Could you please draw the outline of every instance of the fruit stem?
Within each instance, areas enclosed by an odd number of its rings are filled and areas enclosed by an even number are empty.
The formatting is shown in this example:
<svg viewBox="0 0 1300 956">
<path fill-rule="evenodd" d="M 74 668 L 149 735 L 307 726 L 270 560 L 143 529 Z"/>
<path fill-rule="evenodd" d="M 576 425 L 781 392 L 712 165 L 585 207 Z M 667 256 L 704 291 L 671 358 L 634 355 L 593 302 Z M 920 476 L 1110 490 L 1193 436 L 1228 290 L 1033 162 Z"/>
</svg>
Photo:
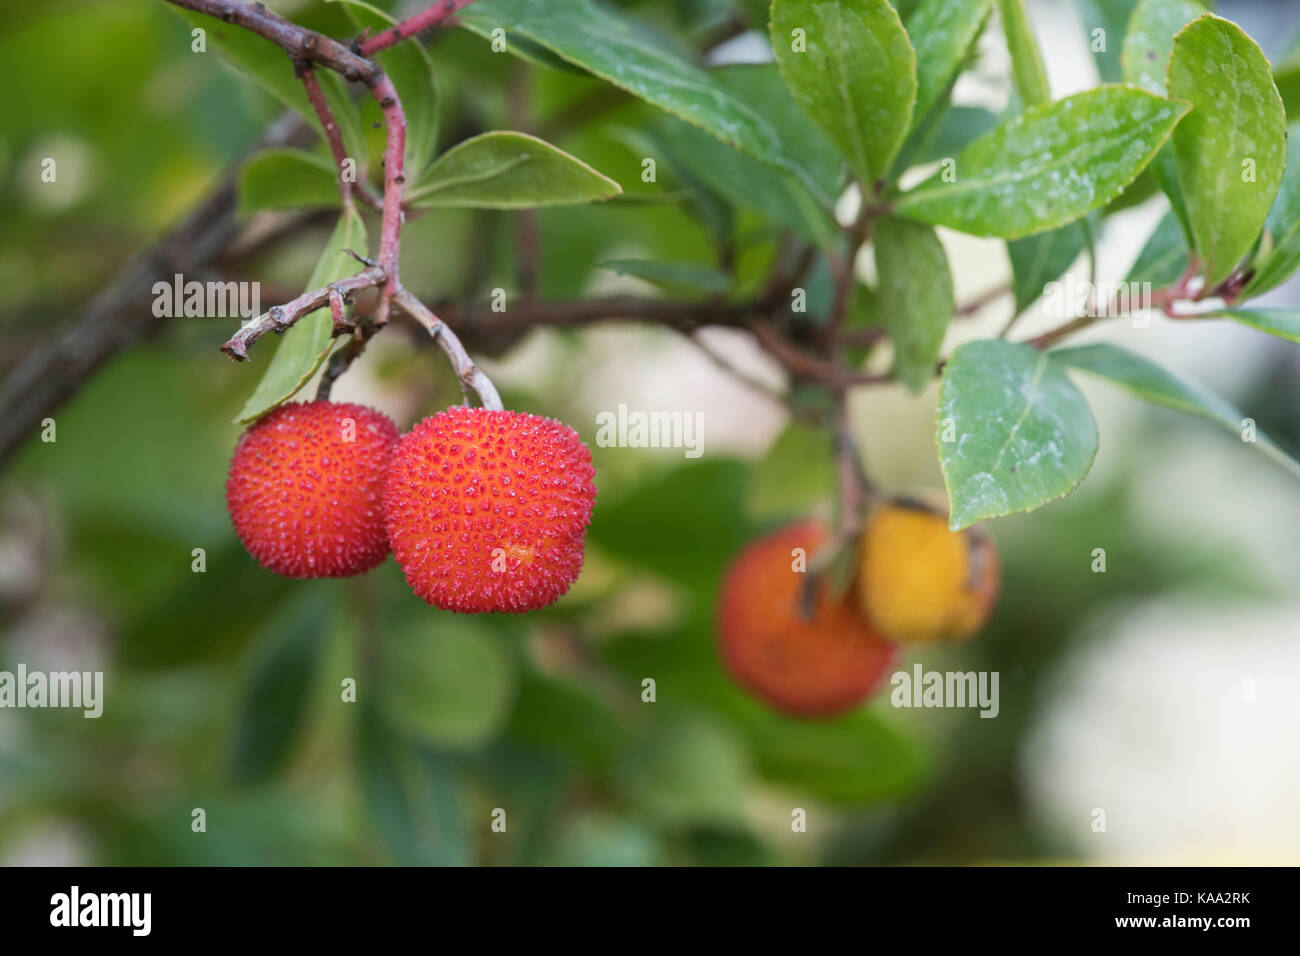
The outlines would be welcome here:
<svg viewBox="0 0 1300 956">
<path fill-rule="evenodd" d="M 474 363 L 453 331 L 414 295 L 398 284 L 392 300 L 410 316 L 426 328 L 435 341 L 447 355 L 463 387 L 471 388 L 478 396 L 483 407 L 501 411 L 504 407 L 496 388 L 484 372 Z"/>
<path fill-rule="evenodd" d="M 380 302 L 374 318 L 375 325 L 381 327 L 387 322 L 390 303 L 399 286 L 398 268 L 400 233 L 403 220 L 402 203 L 405 182 L 404 167 L 404 153 L 407 124 L 397 91 L 389 78 L 381 73 L 370 89 L 382 111 L 386 130 L 386 143 L 384 157 L 385 182 L 378 263 L 385 270 L 386 279 L 380 291 Z"/>
</svg>

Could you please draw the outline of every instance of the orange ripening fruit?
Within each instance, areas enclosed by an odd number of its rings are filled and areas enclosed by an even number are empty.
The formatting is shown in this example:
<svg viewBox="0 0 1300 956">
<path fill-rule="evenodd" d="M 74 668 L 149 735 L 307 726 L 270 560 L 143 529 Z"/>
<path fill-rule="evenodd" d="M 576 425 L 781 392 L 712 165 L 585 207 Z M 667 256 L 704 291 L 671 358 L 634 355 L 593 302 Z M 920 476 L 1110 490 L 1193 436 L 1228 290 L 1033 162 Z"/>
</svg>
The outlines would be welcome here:
<svg viewBox="0 0 1300 956">
<path fill-rule="evenodd" d="M 446 610 L 467 613 L 528 611 L 550 605 L 565 593 L 582 568 L 585 536 L 595 500 L 594 471 L 589 450 L 574 430 L 557 421 L 525 413 L 458 406 L 419 422 L 401 441 L 395 453 L 384 492 L 384 509 L 395 556 L 414 592 L 430 604 Z"/>
<path fill-rule="evenodd" d="M 722 658 L 728 671 L 743 686 L 781 712 L 802 717 L 830 717 L 855 707 L 875 689 L 895 660 L 896 650 L 863 620 L 852 596 L 834 597 L 825 580 L 819 582 L 809 617 L 804 616 L 804 595 L 808 574 L 794 570 L 796 547 L 810 557 L 826 538 L 825 530 L 813 521 L 793 523 L 748 545 L 726 572 L 719 601 L 717 623 Z"/>
<path fill-rule="evenodd" d="M 343 577 L 362 573 L 381 563 L 389 550 L 382 509 L 382 491 L 386 470 L 399 436 L 395 424 L 384 414 L 364 406 L 317 401 L 282 405 L 251 426 L 237 443 L 226 484 L 227 505 L 238 537 L 258 564 L 278 574 L 295 578 Z"/>
<path fill-rule="evenodd" d="M 998 554 L 988 535 L 979 529 L 950 532 L 946 510 L 908 499 L 900 499 L 877 507 L 870 515 L 860 541 L 858 587 L 862 610 L 875 627 L 894 641 L 922 644 L 958 641 L 970 637 L 982 627 L 995 602 L 1001 580 Z"/>
</svg>

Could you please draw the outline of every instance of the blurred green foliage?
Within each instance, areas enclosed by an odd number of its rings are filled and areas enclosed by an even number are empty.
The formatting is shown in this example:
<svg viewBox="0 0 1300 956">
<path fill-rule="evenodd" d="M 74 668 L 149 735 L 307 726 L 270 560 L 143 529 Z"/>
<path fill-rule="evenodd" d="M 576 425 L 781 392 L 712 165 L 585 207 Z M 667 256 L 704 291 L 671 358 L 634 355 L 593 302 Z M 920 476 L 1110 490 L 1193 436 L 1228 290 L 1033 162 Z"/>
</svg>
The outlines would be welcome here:
<svg viewBox="0 0 1300 956">
<path fill-rule="evenodd" d="M 1261 586 L 1231 542 L 1151 538 L 1127 517 L 1142 477 L 1130 469 L 1101 492 L 996 524 L 1006 584 L 994 621 L 974 644 L 925 655 L 927 668 L 1000 670 L 1004 681 L 1000 719 L 891 710 L 887 697 L 834 722 L 799 722 L 773 714 L 725 677 L 714 646 L 714 604 L 722 568 L 747 540 L 782 520 L 823 508 L 833 491 L 828 440 L 822 431 L 792 424 L 757 463 L 718 456 L 675 464 L 627 450 L 595 448 L 600 490 L 583 578 L 559 605 L 524 618 L 451 616 L 413 599 L 392 560 L 359 580 L 300 583 L 274 578 L 245 555 L 227 521 L 222 488 L 238 412 L 259 373 L 221 358 L 224 322 L 177 322 L 113 362 L 57 414 L 58 442 L 31 442 L 0 484 L 4 541 L 34 542 L 43 571 L 32 589 L 1 603 L 0 669 L 33 660 L 32 633 L 58 651 L 64 632 L 41 625 L 51 608 L 75 613 L 107 677 L 103 718 L 62 711 L 0 712 L 0 860 L 49 828 L 76 833 L 85 859 L 103 864 L 728 864 L 964 861 L 1048 856 L 1057 850 L 1028 820 L 1017 780 L 1017 749 L 1031 718 L 1036 682 L 1068 646 L 1077 623 L 1102 603 L 1181 589 L 1256 595 Z M 0 189 L 7 215 L 0 246 L 0 335 L 15 348 L 40 338 L 118 266 L 175 220 L 280 110 L 274 100 L 209 56 L 191 54 L 187 26 L 161 4 L 7 3 L 0 61 L 41 95 L 9 97 L 0 134 Z M 531 71 L 533 121 L 553 142 L 624 184 L 630 200 L 541 212 L 543 295 L 578 296 L 623 253 L 714 269 L 714 236 L 726 237 L 743 283 L 761 276 L 777 245 L 772 220 L 818 233 L 798 200 L 755 191 L 746 209 L 664 162 L 656 183 L 641 182 L 636 132 L 690 149 L 690 132 L 621 96 L 573 123 L 604 86 L 570 70 Z M 431 299 L 513 283 L 512 221 L 499 211 L 439 210 L 411 222 L 403 242 L 403 274 L 413 291 Z M 466 31 L 446 31 L 433 46 L 440 90 L 439 149 L 482 130 L 509 127 L 508 85 L 520 66 Z M 85 187 L 60 208 L 44 206 L 29 173 L 52 137 L 78 142 Z M 707 34 L 735 11 L 721 0 L 629 3 L 644 20 L 684 38 Z M 326 236 L 315 228 L 245 269 L 251 277 L 302 285 Z M 1244 400 L 1281 442 L 1295 448 L 1300 431 L 1292 382 Z M 550 388 L 513 392 L 507 404 L 564 418 L 563 368 Z M 429 351 L 380 372 L 398 387 L 434 378 Z M 299 19 L 340 36 L 350 29 L 336 5 L 312 5 Z M 1100 539 L 1122 574 L 1081 574 L 1078 560 Z M 1198 425 L 1158 410 L 1147 435 L 1195 435 Z M 425 413 L 454 398 L 443 375 L 436 394 L 416 386 Z M 31 534 L 10 517 L 20 505 L 42 516 Z M 809 810 L 809 834 L 790 833 L 793 807 Z M 206 811 L 206 833 L 192 831 L 195 807 Z M 194 548 L 205 549 L 205 571 L 191 571 Z M 655 680 L 655 703 L 642 701 L 645 678 Z M 765 4 L 742 3 L 746 16 L 763 17 Z M 505 810 L 506 832 L 491 829 L 496 809 Z M 592 445 L 595 425 L 573 422 Z"/>
</svg>

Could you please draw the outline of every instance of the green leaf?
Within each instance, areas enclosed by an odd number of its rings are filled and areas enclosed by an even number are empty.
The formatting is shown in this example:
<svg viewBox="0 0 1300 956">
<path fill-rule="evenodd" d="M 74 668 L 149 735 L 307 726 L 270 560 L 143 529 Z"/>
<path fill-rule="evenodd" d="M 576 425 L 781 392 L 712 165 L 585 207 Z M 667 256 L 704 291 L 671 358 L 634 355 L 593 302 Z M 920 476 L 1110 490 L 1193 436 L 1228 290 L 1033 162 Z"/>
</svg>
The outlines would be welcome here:
<svg viewBox="0 0 1300 956">
<path fill-rule="evenodd" d="M 1169 286 L 1181 278 L 1188 266 L 1188 250 L 1183 231 L 1175 213 L 1171 209 L 1163 216 L 1132 266 L 1126 279 L 1128 283 L 1150 282 L 1154 289 Z"/>
<path fill-rule="evenodd" d="M 1086 246 L 1086 232 L 1080 221 L 1058 229 L 1007 242 L 1013 277 L 1014 306 L 1017 315 L 1045 294 L 1045 286 L 1059 278 L 1074 262 Z"/>
<path fill-rule="evenodd" d="M 1272 246 L 1266 256 L 1256 261 L 1257 272 L 1243 292 L 1243 298 L 1254 297 L 1279 285 L 1300 267 L 1300 124 L 1293 124 L 1288 130 L 1286 167 L 1279 190 L 1268 215 L 1265 226 Z"/>
<path fill-rule="evenodd" d="M 918 144 L 916 150 L 907 150 L 902 160 L 907 166 L 918 165 L 954 157 L 979 137 L 995 129 L 999 122 L 995 114 L 981 107 L 963 106 L 950 106 L 944 113 L 931 140 L 927 143 Z"/>
<path fill-rule="evenodd" d="M 749 108 L 717 86 L 704 71 L 648 36 L 646 31 L 606 7 L 593 4 L 590 0 L 566 0 L 565 4 L 546 0 L 481 0 L 458 13 L 458 22 L 486 38 L 497 28 L 524 36 L 610 83 L 705 130 L 753 156 L 778 166 L 788 165 L 775 132 L 762 113 Z M 519 48 L 506 46 L 518 55 Z"/>
<path fill-rule="evenodd" d="M 254 644 L 251 661 L 235 722 L 231 760 L 232 775 L 241 783 L 255 783 L 268 777 L 282 764 L 303 721 L 310 689 L 323 646 L 323 633 L 328 624 L 332 603 L 329 592 L 319 587 L 304 585 L 267 620 Z"/>
<path fill-rule="evenodd" d="M 1174 38 L 1186 25 L 1207 12 L 1205 6 L 1196 0 L 1139 0 L 1132 13 L 1122 45 L 1121 60 L 1124 81 L 1159 95 L 1166 95 L 1166 76 Z"/>
<path fill-rule="evenodd" d="M 749 501 L 749 511 L 760 518 L 787 517 L 804 513 L 824 500 L 835 486 L 834 453 L 831 436 L 826 429 L 795 421 L 786 427 L 762 458 L 754 464 Z"/>
<path fill-rule="evenodd" d="M 785 152 L 794 162 L 797 170 L 778 169 L 753 158 L 717 140 L 692 125 L 666 116 L 657 132 L 674 168 L 684 167 L 706 187 L 739 208 L 752 209 L 824 247 L 838 240 L 842 233 L 830 215 L 843 163 L 837 150 L 795 104 L 774 65 L 734 65 L 710 71 L 713 78 L 739 100 L 763 112 L 777 132 Z"/>
<path fill-rule="evenodd" d="M 408 182 L 417 182 L 436 152 L 439 123 L 437 86 L 432 61 L 418 38 L 411 37 L 384 50 L 375 57 L 377 64 L 390 79 L 397 91 L 407 123 L 404 169 Z M 345 4 L 349 16 L 359 29 L 369 29 L 374 35 L 399 22 L 388 13 L 362 0 L 329 0 Z"/>
<path fill-rule="evenodd" d="M 1083 22 L 1085 33 L 1089 40 L 1102 82 L 1109 83 L 1122 81 L 1120 38 L 1126 37 L 1126 28 L 1130 20 L 1136 0 L 1077 0 Z M 1105 31 L 1100 35 L 1105 42 L 1099 45 L 1092 41 L 1096 38 L 1093 32 L 1099 29 Z"/>
<path fill-rule="evenodd" d="M 955 307 L 953 285 L 946 254 L 932 227 L 885 216 L 877 222 L 873 241 L 878 277 L 877 298 L 892 304 L 884 313 L 894 347 L 894 373 L 912 393 L 921 392 L 933 378 L 941 346 Z"/>
<path fill-rule="evenodd" d="M 1037 43 L 1029 23 L 1022 0 L 998 0 L 999 12 L 1011 59 L 1014 85 L 1024 107 L 1033 107 L 1050 101 L 1050 90 L 1045 69 Z"/>
<path fill-rule="evenodd" d="M 1185 237 L 1185 244 L 1189 247 L 1194 244 L 1191 221 L 1181 183 L 1178 174 L 1175 153 L 1171 143 L 1166 143 L 1159 151 L 1151 163 L 1149 169 L 1167 198 Z"/>
<path fill-rule="evenodd" d="M 710 76 L 740 102 L 764 116 L 776 132 L 782 151 L 792 161 L 793 170 L 780 170 L 787 175 L 792 171 L 818 202 L 830 209 L 841 192 L 841 178 L 844 162 L 839 150 L 800 107 L 785 84 L 777 63 L 733 64 L 710 69 Z"/>
<path fill-rule="evenodd" d="M 418 186 L 407 195 L 414 206 L 421 207 L 437 206 L 512 209 L 578 204 L 610 198 L 622 192 L 618 184 L 575 157 L 538 138 L 519 132 L 495 131 L 467 139 L 441 155 Z"/>
<path fill-rule="evenodd" d="M 444 756 L 412 748 L 393 734 L 374 706 L 362 703 L 355 753 L 357 776 L 366 812 L 395 862 L 401 865 L 463 866 L 472 862 L 472 852 L 464 818 L 465 795 L 454 771 Z"/>
<path fill-rule="evenodd" d="M 385 709 L 394 726 L 427 743 L 445 749 L 477 748 L 498 734 L 507 721 L 515 693 L 515 677 L 511 661 L 491 634 L 476 626 L 421 609 L 418 616 L 406 616 L 400 626 L 387 630 L 383 662 Z"/>
<path fill-rule="evenodd" d="M 1284 102 L 1288 118 L 1293 119 L 1300 118 L 1300 61 L 1294 61 L 1278 65 L 1274 72 L 1274 81 Z"/>
<path fill-rule="evenodd" d="M 1167 143 L 1152 162 L 1119 197 L 1110 203 L 1101 213 L 1103 217 L 1110 217 L 1117 213 L 1140 205 L 1162 190 L 1153 172 L 1154 166 L 1168 150 Z"/>
<path fill-rule="evenodd" d="M 917 95 L 912 124 L 917 126 L 937 104 L 968 54 L 988 16 L 992 0 L 925 0 L 906 21 L 906 31 L 916 51 Z"/>
<path fill-rule="evenodd" d="M 758 773 L 784 786 L 815 794 L 818 799 L 851 807 L 906 797 L 924 777 L 927 759 L 917 743 L 902 732 L 895 721 L 889 720 L 870 710 L 861 710 L 830 721 L 794 721 L 754 706 L 752 714 L 745 721 L 744 730 L 750 741 Z"/>
<path fill-rule="evenodd" d="M 1055 350 L 1048 354 L 1052 361 L 1108 379 L 1146 401 L 1193 415 L 1219 424 L 1234 434 L 1241 436 L 1244 416 L 1230 403 L 1183 380 L 1143 356 L 1111 344 L 1096 344 Z M 1300 478 L 1300 465 L 1257 429 L 1255 445 Z"/>
<path fill-rule="evenodd" d="M 275 148 L 262 151 L 250 157 L 240 169 L 238 189 L 238 214 L 242 219 L 255 211 L 320 207 L 340 207 L 341 201 L 336 168 L 331 160 L 306 151 L 290 148 Z"/>
<path fill-rule="evenodd" d="M 332 346 L 332 319 L 327 309 L 320 309 L 302 318 L 282 335 L 276 351 L 257 386 L 234 421 L 241 424 L 250 423 L 292 397 L 310 380 L 326 358 Z M 344 250 L 350 249 L 364 256 L 367 246 L 365 226 L 355 209 L 349 209 L 341 217 L 306 286 L 306 290 L 320 288 L 356 272 L 360 267 Z"/>
<path fill-rule="evenodd" d="M 656 157 L 657 172 L 664 169 L 681 189 L 655 193 L 625 192 L 609 201 L 613 203 L 635 203 L 642 199 L 649 203 L 657 198 L 665 204 L 684 201 L 691 215 L 703 225 L 718 243 L 731 237 L 736 212 L 719 193 L 697 175 L 692 156 L 688 159 L 686 153 L 678 154 L 677 148 L 680 144 L 669 144 L 667 135 L 655 124 L 648 123 L 637 127 L 616 125 L 609 128 L 610 137 L 622 143 L 640 158 Z M 715 139 L 672 117 L 662 116 L 663 125 L 686 129 L 707 141 L 711 148 L 726 148 Z M 727 150 L 729 155 L 740 157 L 774 175 L 776 171 L 734 150 Z"/>
<path fill-rule="evenodd" d="M 712 460 L 707 457 L 682 464 L 608 500 L 595 512 L 589 534 L 591 542 L 613 557 L 689 587 L 706 587 L 717 580 L 721 570 L 743 544 L 748 533 L 743 512 L 748 489 L 749 469 L 736 461 L 721 459 Z"/>
<path fill-rule="evenodd" d="M 224 58 L 232 64 L 238 72 L 251 78 L 276 99 L 299 114 L 324 138 L 323 129 L 300 81 L 295 75 L 291 59 L 281 48 L 252 32 L 222 22 L 210 16 L 187 10 L 174 11 L 193 26 L 204 29 Z M 324 96 L 338 125 L 348 155 L 357 158 L 359 167 L 365 154 L 357 108 L 349 96 L 342 80 L 328 69 L 317 69 L 316 74 Z"/>
<path fill-rule="evenodd" d="M 615 259 L 601 262 L 599 266 L 619 274 L 637 277 L 667 290 L 706 293 L 724 293 L 731 287 L 731 277 L 721 270 L 694 262 L 674 262 L 628 259 Z"/>
<path fill-rule="evenodd" d="M 1300 344 L 1300 308 L 1256 308 L 1250 309 L 1232 308 L 1215 311 L 1212 315 L 1228 318 L 1255 329 Z"/>
<path fill-rule="evenodd" d="M 1174 36 L 1190 22 L 1206 12 L 1205 7 L 1195 0 L 1140 0 L 1130 18 L 1120 54 L 1124 81 L 1159 95 L 1166 95 L 1168 67 Z M 1166 144 L 1149 167 L 1161 188 L 1168 197 L 1189 245 L 1193 241 L 1191 227 L 1180 183 L 1172 144 Z"/>
<path fill-rule="evenodd" d="M 616 780 L 631 799 L 653 816 L 670 825 L 734 823 L 740 819 L 749 782 L 749 774 L 743 746 L 733 733 L 721 725 L 696 719 L 652 723 L 625 755 L 615 772 Z"/>
<path fill-rule="evenodd" d="M 1193 104 L 1194 109 L 1174 132 L 1173 145 L 1179 179 L 1197 249 L 1204 266 L 1207 286 L 1212 286 L 1226 278 L 1255 244 L 1281 181 L 1286 153 L 1285 113 L 1267 61 L 1257 44 L 1233 23 L 1208 14 L 1188 25 L 1175 38 L 1168 73 L 1169 94 Z M 1245 181 L 1248 169 L 1254 173 Z"/>
<path fill-rule="evenodd" d="M 975 141 L 955 159 L 955 181 L 946 182 L 942 171 L 896 201 L 894 210 L 908 217 L 978 235 L 1016 238 L 1064 225 L 1110 202 L 1134 180 L 1164 142 L 1188 107 L 1139 90 L 1120 86 L 1105 86 L 1027 110 Z"/>
<path fill-rule="evenodd" d="M 861 182 L 868 185 L 885 176 L 909 128 L 917 93 L 916 56 L 898 15 L 886 0 L 774 0 L 770 26 L 771 40 L 782 75 L 795 100 L 841 150 Z"/>
<path fill-rule="evenodd" d="M 939 394 L 937 437 L 940 461 L 950 501 L 950 528 L 959 530 L 987 518 L 1032 510 L 1054 499 L 1068 495 L 1087 474 L 1097 450 L 1097 428 L 1084 397 L 1058 366 L 1033 347 L 993 339 L 967 343 L 956 349 L 946 365 Z"/>
<path fill-rule="evenodd" d="M 759 162 L 715 140 L 693 127 L 675 120 L 670 120 L 662 126 L 661 134 L 672 152 L 690 164 L 690 172 L 712 191 L 737 208 L 753 210 L 772 222 L 793 229 L 803 237 L 823 247 L 831 246 L 842 234 L 829 213 L 795 177 Z"/>
</svg>

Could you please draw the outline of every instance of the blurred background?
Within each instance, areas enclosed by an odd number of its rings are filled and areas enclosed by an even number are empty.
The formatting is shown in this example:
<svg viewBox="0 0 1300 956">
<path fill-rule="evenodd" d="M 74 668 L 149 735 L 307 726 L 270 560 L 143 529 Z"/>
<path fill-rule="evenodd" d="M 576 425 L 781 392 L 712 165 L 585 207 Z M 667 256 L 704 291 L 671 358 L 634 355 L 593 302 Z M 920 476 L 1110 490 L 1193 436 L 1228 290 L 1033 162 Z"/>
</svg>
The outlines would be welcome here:
<svg viewBox="0 0 1300 956">
<path fill-rule="evenodd" d="M 157 323 L 54 413 L 58 441 L 28 440 L 0 477 L 0 670 L 103 670 L 105 712 L 0 710 L 0 864 L 501 864 L 1300 863 L 1300 488 L 1265 456 L 1211 426 L 1081 379 L 1098 419 L 1102 448 L 1089 478 L 1068 500 L 988 525 L 1004 562 L 1003 596 L 985 632 L 966 646 L 910 654 L 899 667 L 1000 672 L 1000 711 L 892 709 L 887 695 L 832 723 L 789 721 L 729 683 L 715 654 L 713 608 L 722 568 L 747 540 L 791 516 L 829 513 L 834 478 L 827 441 L 670 330 L 627 324 L 531 332 L 518 341 L 490 343 L 487 366 L 510 406 L 566 420 L 592 445 L 600 491 L 582 578 L 557 606 L 523 617 L 457 617 L 414 599 L 392 560 L 359 580 L 291 582 L 259 569 L 233 536 L 222 490 L 238 427 L 230 424 L 265 366 L 233 364 L 218 352 L 230 320 L 177 318 Z M 161 2 L 3 2 L 0 58 L 15 81 L 0 113 L 0 375 L 9 376 L 132 258 L 186 216 L 280 113 L 280 106 L 211 53 L 191 53 L 189 27 Z M 528 125 L 623 184 L 634 200 L 541 213 L 541 294 L 548 299 L 653 288 L 596 266 L 617 257 L 713 261 L 711 230 L 680 203 L 653 200 L 676 183 L 641 184 L 638 133 L 659 120 L 628 98 L 589 109 L 601 86 L 587 77 L 492 55 L 483 39 L 450 29 L 430 45 L 442 91 L 442 146 L 482 130 Z M 1225 322 L 1171 323 L 1157 317 L 1145 328 L 1110 322 L 1104 334 L 1226 395 L 1293 454 L 1300 452 L 1300 349 Z M 513 218 L 501 213 L 440 210 L 412 221 L 403 233 L 403 280 L 428 301 L 517 284 Z M 873 478 L 888 489 L 942 488 L 933 441 L 934 398 L 873 387 L 856 393 L 852 419 Z M 404 427 L 459 398 L 443 357 L 395 326 L 337 384 L 333 398 L 379 406 Z M 263 307 L 298 293 L 328 234 L 333 215 L 309 216 L 266 242 L 289 214 L 259 214 L 241 223 L 244 245 L 212 264 L 212 277 L 260 281 Z M 1056 98 L 1095 85 L 1119 46 L 1094 58 L 1087 39 L 1123 2 L 1031 2 L 1030 9 Z M 703 412 L 703 454 L 595 446 L 596 416 L 619 407 Z M 1164 209 L 1158 196 L 1106 219 L 1099 246 L 1099 278 L 1121 280 Z M 961 303 L 1005 283 L 1010 273 L 1004 243 L 944 233 Z M 649 25 L 704 45 L 736 12 L 726 0 L 622 3 Z M 1218 11 L 1241 24 L 1277 64 L 1290 56 L 1300 2 L 1221 0 Z M 1008 100 L 1007 63 L 1000 31 L 991 26 L 955 100 L 999 111 Z M 717 330 L 708 342 L 751 375 L 779 385 L 781 376 L 744 334 Z M 349 31 L 335 5 L 277 2 L 275 10 L 340 36 Z M 954 326 L 950 343 L 996 332 L 1010 312 L 1005 298 Z M 731 29 L 712 61 L 762 59 L 762 41 Z M 734 235 L 764 226 L 760 205 L 728 212 Z M 1268 304 L 1300 303 L 1295 281 L 1267 296 Z M 58 156 L 58 184 L 39 182 L 44 156 Z M 791 832 L 791 809 L 807 810 L 807 833 Z M 491 832 L 493 809 L 506 809 L 506 833 Z M 1031 311 L 1020 332 L 1053 324 Z M 656 681 L 656 702 L 641 701 L 643 679 Z M 1095 548 L 1106 549 L 1106 573 L 1093 573 Z M 356 703 L 340 699 L 345 680 L 356 680 Z M 206 811 L 206 833 L 191 829 L 195 808 Z"/>
</svg>

